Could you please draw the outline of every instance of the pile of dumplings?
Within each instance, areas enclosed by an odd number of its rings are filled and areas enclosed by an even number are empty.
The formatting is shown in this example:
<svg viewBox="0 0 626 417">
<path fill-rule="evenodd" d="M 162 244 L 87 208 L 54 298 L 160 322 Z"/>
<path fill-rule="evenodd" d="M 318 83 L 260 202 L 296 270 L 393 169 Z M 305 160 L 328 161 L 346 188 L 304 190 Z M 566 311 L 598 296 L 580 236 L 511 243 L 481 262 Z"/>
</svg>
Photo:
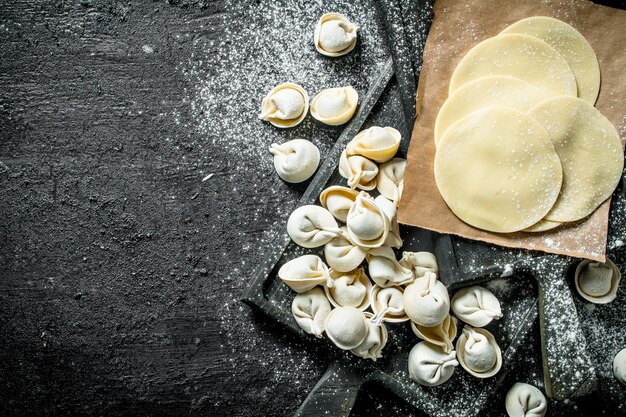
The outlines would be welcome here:
<svg viewBox="0 0 626 417">
<path fill-rule="evenodd" d="M 415 335 L 423 340 L 410 351 L 408 367 L 411 378 L 420 384 L 430 386 L 442 384 L 449 379 L 458 363 L 474 376 L 485 378 L 496 374 L 502 365 L 502 355 L 493 335 L 482 327 L 502 316 L 499 302 L 491 292 L 481 287 L 470 287 L 459 291 L 451 301 L 445 286 L 438 278 L 439 270 L 436 258 L 432 253 L 403 251 L 399 259 L 395 250 L 404 246 L 395 213 L 402 196 L 406 160 L 395 157 L 401 143 L 401 135 L 395 128 L 374 126 L 359 133 L 348 143 L 340 158 L 338 170 L 348 186 L 334 185 L 325 189 L 319 196 L 320 205 L 305 205 L 293 211 L 287 223 L 288 234 L 295 243 L 304 248 L 323 248 L 323 258 L 315 254 L 307 254 L 287 262 L 279 270 L 278 277 L 297 293 L 292 304 L 292 313 L 297 323 L 304 331 L 317 337 L 326 336 L 338 347 L 365 359 L 378 360 L 388 339 L 387 323 L 409 322 Z M 457 319 L 449 313 L 451 308 L 455 315 L 467 323 L 455 346 Z"/>
</svg>

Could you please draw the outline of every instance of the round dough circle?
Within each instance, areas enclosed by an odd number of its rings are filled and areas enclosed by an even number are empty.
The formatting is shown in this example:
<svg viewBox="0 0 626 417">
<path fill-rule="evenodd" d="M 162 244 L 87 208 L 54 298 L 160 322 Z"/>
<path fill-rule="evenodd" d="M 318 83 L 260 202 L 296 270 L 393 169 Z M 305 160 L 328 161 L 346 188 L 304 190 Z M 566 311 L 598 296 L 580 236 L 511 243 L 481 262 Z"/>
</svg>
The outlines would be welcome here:
<svg viewBox="0 0 626 417">
<path fill-rule="evenodd" d="M 555 49 L 568 63 L 576 79 L 578 93 L 578 97 L 594 105 L 599 93 L 601 76 L 599 65 L 595 52 L 583 35 L 578 32 L 575 28 L 560 20 L 543 16 L 536 16 L 520 20 L 504 29 L 500 34 L 510 34 L 515 33 L 529 35 L 542 40 Z"/>
<path fill-rule="evenodd" d="M 543 41 L 531 36 L 519 34 L 506 34 L 487 39 L 473 47 L 463 58 L 455 69 L 450 81 L 449 90 L 450 95 L 458 88 L 469 81 L 491 75 L 501 75 L 514 77 L 523 80 L 552 95 L 566 95 L 576 97 L 577 93 L 576 79 L 566 60 L 553 48 Z"/>
<path fill-rule="evenodd" d="M 456 89 L 452 95 L 448 97 L 440 109 L 435 124 L 435 143 L 437 144 L 448 127 L 456 121 L 477 110 L 489 107 L 507 107 L 526 112 L 539 103 L 552 96 L 525 81 L 516 78 L 498 75 L 483 77 L 469 82 Z"/>
<path fill-rule="evenodd" d="M 545 129 L 528 115 L 517 110 L 504 108 L 488 108 L 474 112 L 450 126 L 440 141 L 435 157 L 434 170 L 436 183 L 443 198 L 452 211 L 463 221 L 481 229 L 503 233 L 518 231 L 531 226 L 543 218 L 553 205 L 561 189 L 562 174 L 560 161 Z"/>
<path fill-rule="evenodd" d="M 622 144 L 618 134 L 611 122 L 589 103 L 580 99 L 569 97 L 558 97 L 543 101 L 528 113 L 546 129 L 561 161 L 563 170 L 563 185 L 558 199 L 546 216 L 547 220 L 562 222 L 579 220 L 589 215 L 612 194 L 621 177 L 624 160 Z"/>
<path fill-rule="evenodd" d="M 556 228 L 562 225 L 562 222 L 558 222 L 547 220 L 544 218 L 537 223 L 523 230 L 525 232 L 529 232 L 536 233 L 551 230 Z"/>
</svg>

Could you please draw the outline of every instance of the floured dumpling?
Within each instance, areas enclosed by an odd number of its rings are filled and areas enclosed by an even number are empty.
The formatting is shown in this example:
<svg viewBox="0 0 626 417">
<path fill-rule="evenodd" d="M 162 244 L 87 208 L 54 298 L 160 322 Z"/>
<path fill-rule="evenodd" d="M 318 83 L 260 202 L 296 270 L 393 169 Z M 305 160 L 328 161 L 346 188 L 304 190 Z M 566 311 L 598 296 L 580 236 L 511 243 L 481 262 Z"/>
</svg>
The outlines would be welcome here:
<svg viewBox="0 0 626 417">
<path fill-rule="evenodd" d="M 589 260 L 583 260 L 577 267 L 575 273 L 575 286 L 580 295 L 585 299 L 596 304 L 605 304 L 611 302 L 616 298 L 617 292 L 621 278 L 621 274 L 618 268 L 611 260 L 607 258 L 607 262 L 603 263 Z"/>
<path fill-rule="evenodd" d="M 390 224 L 390 228 L 389 233 L 385 242 L 384 241 L 384 246 L 388 246 L 394 248 L 402 248 L 403 242 L 400 236 L 400 231 L 399 226 L 397 220 L 397 206 L 387 198 L 379 194 L 374 200 L 376 204 L 385 214 L 389 220 Z"/>
<path fill-rule="evenodd" d="M 428 271 L 435 274 L 439 273 L 437 261 L 435 255 L 429 252 L 422 251 L 420 252 L 416 252 L 404 251 L 400 263 L 407 268 L 412 269 L 416 278 L 423 277 Z"/>
<path fill-rule="evenodd" d="M 618 352 L 613 361 L 613 372 L 616 379 L 622 384 L 626 385 L 626 348 Z"/>
<path fill-rule="evenodd" d="M 386 240 L 389 232 L 390 224 L 389 220 L 386 215 L 370 195 L 362 191 L 357 197 L 348 214 L 346 224 L 348 232 L 351 238 L 357 245 L 369 248 L 373 248 L 382 246 Z"/>
<path fill-rule="evenodd" d="M 305 205 L 294 210 L 288 219 L 287 228 L 288 233 L 292 240 L 300 246 L 307 248 L 313 248 L 321 246 L 329 242 L 335 237 L 341 235 L 341 230 L 332 214 L 327 210 L 321 207 L 314 205 Z"/>
<path fill-rule="evenodd" d="M 454 352 L 454 347 L 453 342 L 456 337 L 457 329 L 456 319 L 448 314 L 441 323 L 433 327 L 429 327 L 421 326 L 411 321 L 411 327 L 416 336 L 423 340 L 438 346 L 446 353 Z"/>
<path fill-rule="evenodd" d="M 352 307 L 337 307 L 331 311 L 326 320 L 325 325 L 326 334 L 333 343 L 342 350 L 350 350 L 356 348 L 366 339 L 369 329 L 368 321 L 363 311 L 357 309 Z"/>
<path fill-rule="evenodd" d="M 368 309 L 370 302 L 370 292 L 372 285 L 363 268 L 358 268 L 349 272 L 342 272 L 330 270 L 330 275 L 333 282 L 332 287 L 325 287 L 325 291 L 329 301 L 335 307 L 353 307 L 362 310 Z"/>
<path fill-rule="evenodd" d="M 500 369 L 502 365 L 502 356 L 501 351 L 492 334 L 487 330 L 480 328 L 474 328 L 466 324 L 462 333 L 457 341 L 456 346 L 458 360 L 462 367 L 471 374 L 479 378 L 487 378 L 496 374 Z"/>
<path fill-rule="evenodd" d="M 394 251 L 389 247 L 383 246 L 378 248 L 370 249 L 367 255 L 368 265 L 369 277 L 378 285 L 383 288 L 400 285 L 405 285 L 411 283 L 414 278 L 411 270 L 402 266 L 396 259 Z"/>
<path fill-rule="evenodd" d="M 371 312 L 365 312 L 365 315 L 368 320 L 368 333 L 366 338 L 360 345 L 350 351 L 354 354 L 365 359 L 370 359 L 374 361 L 378 359 L 382 358 L 382 350 L 386 344 L 388 339 L 388 333 L 384 323 L 376 323 L 371 320 L 372 316 Z"/>
<path fill-rule="evenodd" d="M 371 290 L 370 298 L 372 311 L 374 312 L 372 319 L 372 321 L 377 322 L 385 321 L 390 322 L 403 322 L 409 320 L 404 311 L 403 296 L 403 290 L 401 286 L 396 286 L 384 288 L 377 285 L 374 285 Z"/>
<path fill-rule="evenodd" d="M 319 288 L 314 288 L 306 292 L 296 295 L 292 303 L 292 313 L 297 323 L 306 333 L 315 335 L 316 337 L 321 338 L 325 328 L 325 321 L 328 315 L 331 311 L 331 306 L 324 292 Z"/>
<path fill-rule="evenodd" d="M 329 211 L 336 219 L 345 223 L 346 222 L 348 213 L 356 198 L 359 192 L 356 190 L 341 186 L 331 186 L 322 191 L 319 197 L 321 205 Z"/>
<path fill-rule="evenodd" d="M 398 205 L 403 191 L 404 183 L 403 181 L 406 164 L 406 160 L 401 158 L 394 158 L 389 161 L 379 166 L 379 172 L 377 178 L 377 190 L 384 196 Z"/>
<path fill-rule="evenodd" d="M 450 302 L 447 289 L 444 284 L 437 279 L 437 275 L 431 272 L 427 272 L 424 276 L 414 280 L 414 282 L 405 288 L 403 298 L 405 311 L 409 318 L 417 324 L 427 327 L 433 327 L 438 325 L 445 319 L 449 312 Z"/>
<path fill-rule="evenodd" d="M 274 156 L 273 160 L 275 169 L 281 179 L 290 183 L 299 183 L 305 181 L 314 174 L 319 164 L 320 158 L 320 154 L 318 149 L 314 144 L 307 140 L 301 139 L 295 139 L 282 144 L 273 143 L 269 150 Z"/>
<path fill-rule="evenodd" d="M 478 286 L 470 286 L 459 290 L 453 297 L 451 301 L 451 308 L 456 317 L 474 327 L 483 327 L 490 323 L 494 319 L 499 320 L 502 316 L 500 302 L 488 289 Z"/>
<path fill-rule="evenodd" d="M 353 24 L 344 16 L 338 13 L 325 13 L 320 19 L 314 33 L 314 41 L 316 49 L 322 54 L 327 56 L 334 57 L 344 55 L 353 50 L 356 44 L 358 27 Z"/>
<path fill-rule="evenodd" d="M 411 349 L 408 360 L 408 368 L 410 377 L 416 382 L 421 385 L 428 386 L 437 386 L 442 384 L 450 379 L 458 363 L 456 359 L 456 352 L 445 353 L 440 347 L 427 342 L 419 342 Z"/>
<path fill-rule="evenodd" d="M 509 417 L 544 417 L 547 410 L 547 400 L 541 391 L 534 386 L 524 383 L 516 382 L 511 388 L 506 395 L 505 404 L 506 410 Z"/>
<path fill-rule="evenodd" d="M 401 139 L 401 133 L 392 127 L 383 127 L 374 126 L 359 133 L 350 141 L 346 147 L 347 155 L 359 155 L 379 163 L 383 163 L 391 160 L 398 150 Z"/>
<path fill-rule="evenodd" d="M 341 155 L 339 163 L 339 172 L 342 177 L 346 179 L 349 187 L 353 189 L 358 188 L 364 190 L 371 190 L 376 188 L 376 179 L 378 172 L 378 167 L 375 163 L 364 157 L 357 155 L 348 156 L 347 152 L 345 149 Z"/>
<path fill-rule="evenodd" d="M 324 263 L 321 258 L 315 255 L 305 255 L 291 260 L 284 264 L 278 271 L 278 275 L 281 280 L 292 289 L 298 293 L 303 293 L 308 291 L 318 285 L 332 286 L 333 282 L 330 276 L 328 268 Z"/>
<path fill-rule="evenodd" d="M 360 266 L 367 254 L 367 249 L 356 245 L 351 239 L 345 226 L 341 226 L 342 234 L 334 238 L 324 246 L 324 253 L 325 259 L 328 264 L 333 270 L 341 272 L 348 272 L 353 270 Z"/>
<path fill-rule="evenodd" d="M 280 128 L 286 128 L 295 126 L 302 122 L 308 112 L 309 104 L 309 97 L 305 90 L 299 85 L 292 83 L 284 83 L 277 86 L 270 91 L 262 101 L 260 119 L 268 121 L 273 125 Z"/>
<path fill-rule="evenodd" d="M 334 126 L 341 125 L 347 122 L 355 113 L 358 101 L 358 93 L 352 86 L 332 88 L 323 90 L 314 97 L 310 105 L 311 111 L 311 115 L 317 120 L 325 124 Z"/>
</svg>

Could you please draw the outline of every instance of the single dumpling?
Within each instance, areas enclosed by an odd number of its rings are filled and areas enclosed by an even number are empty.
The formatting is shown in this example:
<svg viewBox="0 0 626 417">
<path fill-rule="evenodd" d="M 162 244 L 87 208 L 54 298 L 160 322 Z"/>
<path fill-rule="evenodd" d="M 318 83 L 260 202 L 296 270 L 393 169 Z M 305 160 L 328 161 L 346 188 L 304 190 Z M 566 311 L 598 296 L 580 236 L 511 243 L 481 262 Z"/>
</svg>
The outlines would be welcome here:
<svg viewBox="0 0 626 417">
<path fill-rule="evenodd" d="M 353 50 L 356 44 L 358 27 L 353 24 L 344 16 L 338 13 L 325 13 L 320 19 L 316 27 L 314 34 L 314 41 L 317 51 L 326 56 L 335 57 L 344 55 Z"/>
<path fill-rule="evenodd" d="M 269 150 L 274 156 L 273 160 L 275 169 L 280 178 L 289 183 L 299 183 L 307 180 L 314 174 L 319 164 L 320 158 L 320 154 L 318 149 L 314 144 L 307 140 L 301 139 L 295 139 L 282 144 L 273 143 Z"/>
<path fill-rule="evenodd" d="M 605 304 L 611 302 L 616 298 L 617 292 L 621 278 L 621 274 L 618 268 L 608 257 L 606 263 L 603 263 L 589 260 L 585 260 L 580 263 L 576 269 L 575 274 L 575 286 L 580 295 L 585 299 L 596 304 Z"/>
<path fill-rule="evenodd" d="M 332 286 L 333 282 L 328 268 L 321 258 L 315 255 L 303 255 L 303 256 L 293 259 L 284 264 L 278 271 L 278 275 L 281 280 L 292 289 L 298 293 L 303 293 L 308 291 L 318 285 Z"/>
<path fill-rule="evenodd" d="M 414 280 L 414 282 L 405 288 L 403 296 L 405 312 L 412 321 L 419 325 L 427 327 L 434 327 L 441 323 L 449 313 L 450 303 L 448 292 L 444 284 L 437 279 L 437 275 L 431 272 L 427 272 L 424 276 Z"/>
<path fill-rule="evenodd" d="M 351 350 L 352 353 L 362 358 L 367 359 L 375 360 L 382 358 L 382 351 L 388 340 L 388 333 L 385 324 L 371 321 L 372 313 L 365 311 L 365 315 L 368 320 L 368 333 L 366 339 L 357 347 Z"/>
<path fill-rule="evenodd" d="M 371 320 L 375 322 L 380 322 L 384 321 L 391 322 L 403 322 L 409 320 L 409 319 L 404 310 L 403 297 L 403 288 L 399 286 L 396 286 L 384 288 L 377 285 L 374 285 L 371 290 L 370 297 L 371 307 L 374 314 Z"/>
<path fill-rule="evenodd" d="M 439 324 L 433 327 L 420 326 L 414 322 L 411 322 L 411 327 L 415 335 L 421 339 L 441 347 L 445 353 L 449 353 L 454 351 L 454 347 L 453 342 L 456 337 L 457 329 L 457 324 L 456 319 L 448 314 L 444 320 Z"/>
<path fill-rule="evenodd" d="M 547 400 L 541 391 L 534 386 L 524 383 L 516 382 L 511 388 L 506 395 L 505 404 L 506 410 L 509 417 L 544 417 L 547 410 Z"/>
<path fill-rule="evenodd" d="M 348 213 L 360 191 L 341 186 L 331 186 L 322 191 L 319 198 L 321 205 L 325 208 L 338 220 L 345 223 L 347 219 Z"/>
<path fill-rule="evenodd" d="M 346 223 L 348 232 L 352 240 L 359 246 L 370 248 L 374 248 L 382 246 L 386 242 L 390 227 L 390 222 L 383 210 L 376 204 L 374 199 L 365 192 L 361 192 L 357 197 L 348 214 Z"/>
<path fill-rule="evenodd" d="M 332 287 L 325 287 L 325 291 L 329 301 L 335 307 L 353 307 L 362 310 L 367 309 L 370 305 L 370 292 L 372 285 L 363 268 L 358 268 L 349 272 L 342 272 L 330 270 L 330 275 L 333 282 Z"/>
<path fill-rule="evenodd" d="M 342 177 L 346 179 L 349 187 L 353 189 L 358 188 L 364 190 L 373 190 L 376 186 L 376 179 L 378 172 L 378 167 L 375 163 L 364 157 L 357 155 L 348 156 L 347 152 L 345 149 L 341 155 L 339 163 L 339 172 Z"/>
<path fill-rule="evenodd" d="M 368 269 L 370 277 L 377 285 L 384 288 L 401 285 L 406 285 L 412 282 L 414 278 L 412 271 L 402 266 L 395 257 L 394 251 L 389 247 L 383 246 L 378 248 L 370 249 L 366 257 L 368 261 Z"/>
<path fill-rule="evenodd" d="M 398 205 L 403 191 L 404 183 L 403 179 L 406 166 L 406 160 L 401 158 L 394 158 L 389 161 L 379 166 L 379 172 L 377 178 L 377 190 L 384 196 Z"/>
<path fill-rule="evenodd" d="M 408 360 L 408 368 L 410 377 L 416 382 L 421 385 L 428 386 L 437 386 L 442 384 L 450 379 L 458 363 L 456 359 L 456 352 L 452 351 L 448 353 L 444 352 L 440 347 L 427 342 L 419 342 L 411 349 Z"/>
<path fill-rule="evenodd" d="M 317 120 L 325 124 L 334 126 L 341 125 L 347 122 L 355 113 L 358 101 L 358 93 L 352 86 L 332 88 L 323 90 L 314 97 L 310 106 L 312 116 Z"/>
<path fill-rule="evenodd" d="M 368 321 L 363 311 L 357 309 L 352 307 L 339 307 L 332 310 L 326 319 L 325 326 L 326 333 L 330 340 L 339 348 L 345 350 L 350 350 L 356 348 L 366 339 L 369 329 Z"/>
<path fill-rule="evenodd" d="M 306 333 L 314 335 L 320 339 L 323 335 L 326 318 L 331 311 L 331 306 L 324 292 L 319 288 L 314 288 L 306 292 L 296 295 L 292 303 L 292 313 L 297 323 Z"/>
<path fill-rule="evenodd" d="M 365 258 L 368 250 L 355 244 L 351 239 L 345 226 L 341 226 L 342 234 L 334 238 L 324 246 L 324 252 L 325 260 L 332 269 L 339 272 L 349 272 L 359 267 Z"/>
<path fill-rule="evenodd" d="M 346 145 L 347 156 L 359 155 L 379 163 L 383 163 L 391 160 L 398 150 L 401 142 L 401 135 L 399 131 L 391 127 L 383 127 L 374 126 L 359 133 Z"/>
<path fill-rule="evenodd" d="M 438 274 L 439 272 L 436 256 L 429 252 L 422 251 L 420 252 L 414 252 L 404 251 L 400 263 L 406 267 L 412 269 L 416 278 L 423 277 L 428 272 Z"/>
<path fill-rule="evenodd" d="M 309 104 L 309 98 L 307 92 L 300 86 L 293 83 L 283 83 L 272 89 L 265 97 L 262 102 L 261 108 L 261 112 L 258 117 L 262 120 L 268 121 L 273 125 L 280 128 L 286 128 L 295 126 L 302 122 L 308 112 Z"/>
<path fill-rule="evenodd" d="M 613 363 L 613 372 L 616 379 L 622 384 L 626 385 L 626 347 L 619 352 L 617 354 L 614 358 Z"/>
<path fill-rule="evenodd" d="M 314 248 L 324 245 L 329 242 L 335 237 L 341 235 L 341 230 L 332 214 L 327 210 L 322 207 L 314 205 L 306 205 L 300 207 L 293 211 L 288 220 L 287 227 L 288 234 L 294 242 L 300 246 L 307 248 Z"/>
<path fill-rule="evenodd" d="M 457 341 L 456 348 L 459 362 L 464 369 L 472 375 L 481 378 L 487 378 L 496 374 L 500 369 L 502 365 L 502 356 L 501 351 L 493 335 L 485 329 L 479 328 L 474 328 L 466 324 L 461 335 Z"/>
<path fill-rule="evenodd" d="M 492 321 L 500 319 L 502 315 L 500 303 L 496 297 L 486 288 L 478 286 L 471 286 L 459 290 L 453 297 L 451 301 L 451 308 L 456 317 L 468 324 L 474 327 L 484 327 Z"/>
<path fill-rule="evenodd" d="M 399 225 L 397 221 L 397 206 L 387 198 L 379 194 L 374 200 L 376 204 L 385 214 L 389 220 L 390 224 L 390 228 L 388 236 L 385 242 L 384 241 L 384 246 L 388 246 L 394 248 L 401 248 L 403 244 L 400 233 Z"/>
</svg>

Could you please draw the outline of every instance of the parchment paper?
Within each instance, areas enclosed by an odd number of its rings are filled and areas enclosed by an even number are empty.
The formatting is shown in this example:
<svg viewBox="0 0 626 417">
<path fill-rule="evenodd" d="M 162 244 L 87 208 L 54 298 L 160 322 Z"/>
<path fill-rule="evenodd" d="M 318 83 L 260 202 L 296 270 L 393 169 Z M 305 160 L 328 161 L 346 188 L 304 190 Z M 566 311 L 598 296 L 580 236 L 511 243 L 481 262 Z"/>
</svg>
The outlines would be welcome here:
<svg viewBox="0 0 626 417">
<path fill-rule="evenodd" d="M 600 94 L 596 106 L 616 127 L 624 143 L 626 136 L 626 11 L 600 6 L 584 0 L 522 0 L 512 1 L 490 0 L 437 0 L 434 9 L 434 18 L 424 50 L 423 63 L 418 86 L 417 116 L 412 135 L 404 181 L 405 186 L 397 217 L 401 223 L 509 247 L 522 248 L 597 260 L 604 262 L 605 257 L 610 201 L 604 202 L 591 216 L 576 223 L 538 234 L 526 233 L 500 234 L 488 232 L 472 227 L 456 217 L 441 197 L 434 179 L 433 167 L 435 150 L 433 136 L 435 120 L 439 109 L 447 97 L 449 81 L 454 69 L 465 53 L 480 41 L 496 35 L 510 24 L 527 17 L 543 15 L 557 18 L 570 24 L 583 34 L 596 52 L 600 66 L 602 82 Z"/>
</svg>

